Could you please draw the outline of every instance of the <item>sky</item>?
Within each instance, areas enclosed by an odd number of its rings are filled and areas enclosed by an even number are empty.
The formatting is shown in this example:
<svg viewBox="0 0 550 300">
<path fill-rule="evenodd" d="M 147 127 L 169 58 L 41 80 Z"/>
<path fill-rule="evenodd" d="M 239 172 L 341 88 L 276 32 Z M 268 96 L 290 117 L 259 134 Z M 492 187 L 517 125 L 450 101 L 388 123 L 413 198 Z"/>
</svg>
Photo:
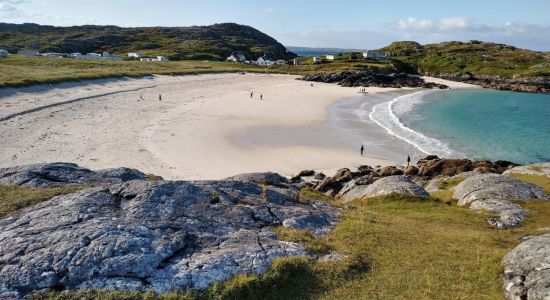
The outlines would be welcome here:
<svg viewBox="0 0 550 300">
<path fill-rule="evenodd" d="M 376 49 L 398 40 L 414 40 L 423 44 L 453 40 L 466 41 L 473 39 L 508 44 L 527 49 L 550 51 L 550 0 L 476 0 L 448 1 L 418 0 L 414 1 L 396 0 L 387 1 L 355 0 L 340 1 L 308 0 L 199 0 L 157 0 L 153 1 L 127 0 L 106 1 L 102 0 L 0 0 L 0 22 L 15 23 L 35 23 L 62 26 L 90 24 L 101 25 L 115 25 L 127 27 L 150 26 L 186 26 L 230 22 L 253 26 L 288 46 L 356 48 L 361 49 Z"/>
</svg>

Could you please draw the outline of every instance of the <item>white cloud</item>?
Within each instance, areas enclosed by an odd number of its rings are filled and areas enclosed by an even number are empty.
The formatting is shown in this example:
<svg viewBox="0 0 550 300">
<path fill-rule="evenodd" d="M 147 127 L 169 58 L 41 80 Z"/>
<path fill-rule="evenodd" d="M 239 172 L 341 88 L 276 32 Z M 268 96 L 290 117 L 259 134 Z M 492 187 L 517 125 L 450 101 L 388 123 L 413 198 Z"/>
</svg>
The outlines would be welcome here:
<svg viewBox="0 0 550 300">
<path fill-rule="evenodd" d="M 79 16 L 75 16 L 49 15 L 31 11 L 25 8 L 23 4 L 31 3 L 31 0 L 0 0 L 0 16 L 2 22 L 25 23 L 30 23 L 30 22 L 42 24 L 65 25 L 70 25 L 86 23 L 87 24 L 92 24 L 96 23 L 96 19 Z"/>
</svg>

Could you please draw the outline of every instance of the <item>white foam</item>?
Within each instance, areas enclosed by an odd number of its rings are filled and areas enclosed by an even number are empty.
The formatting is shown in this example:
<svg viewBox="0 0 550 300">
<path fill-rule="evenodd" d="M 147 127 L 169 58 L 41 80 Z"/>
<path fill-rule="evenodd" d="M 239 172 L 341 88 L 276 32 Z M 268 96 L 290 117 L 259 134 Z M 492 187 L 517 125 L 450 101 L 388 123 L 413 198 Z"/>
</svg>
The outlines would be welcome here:
<svg viewBox="0 0 550 300">
<path fill-rule="evenodd" d="M 368 116 L 371 120 L 386 130 L 390 134 L 412 145 L 420 151 L 426 154 L 434 154 L 443 157 L 451 157 L 458 155 L 444 143 L 434 138 L 429 137 L 410 128 L 404 125 L 396 114 L 401 115 L 411 110 L 414 106 L 422 102 L 421 96 L 425 94 L 426 90 L 398 97 L 390 101 L 379 104 L 373 107 Z M 364 111 L 359 113 L 360 117 L 364 118 Z"/>
</svg>

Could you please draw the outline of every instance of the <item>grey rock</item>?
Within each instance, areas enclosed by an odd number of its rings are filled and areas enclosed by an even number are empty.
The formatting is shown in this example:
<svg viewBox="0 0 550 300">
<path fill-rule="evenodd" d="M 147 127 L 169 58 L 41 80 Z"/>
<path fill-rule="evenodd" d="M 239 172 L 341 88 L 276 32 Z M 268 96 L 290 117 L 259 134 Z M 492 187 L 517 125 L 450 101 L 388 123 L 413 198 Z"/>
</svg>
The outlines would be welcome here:
<svg viewBox="0 0 550 300">
<path fill-rule="evenodd" d="M 423 188 L 412 182 L 410 178 L 402 175 L 392 176 L 381 178 L 370 185 L 362 186 L 358 186 L 352 189 L 346 194 L 342 198 L 345 203 L 355 199 L 367 198 L 386 195 L 394 193 L 423 197 L 429 197 L 428 193 Z"/>
<path fill-rule="evenodd" d="M 15 294 L 22 296 L 30 292 L 54 287 L 68 289 L 151 290 L 158 292 L 203 288 L 214 282 L 242 273 L 260 273 L 267 269 L 274 258 L 308 253 L 301 245 L 276 240 L 271 227 L 283 225 L 309 230 L 318 236 L 326 234 L 338 219 L 340 210 L 323 202 L 311 201 L 307 204 L 297 202 L 297 189 L 287 185 L 277 173 L 237 175 L 229 180 L 188 182 L 134 180 L 103 185 L 67 195 L 58 196 L 22 211 L 7 219 L 0 220 L 0 295 Z M 75 166 L 73 170 L 91 178 L 113 177 L 120 181 L 132 177 L 133 172 L 125 170 L 97 172 L 82 170 Z M 73 182 L 73 177 L 69 176 L 61 179 Z M 43 169 L 52 170 L 47 165 Z"/>
<path fill-rule="evenodd" d="M 389 176 L 402 175 L 404 174 L 403 170 L 396 168 L 398 167 L 392 166 L 386 166 L 379 170 L 378 173 L 383 177 Z"/>
<path fill-rule="evenodd" d="M 298 175 L 298 176 L 303 177 L 310 177 L 315 175 L 315 171 L 313 170 L 305 170 L 301 171 Z"/>
<path fill-rule="evenodd" d="M 353 175 L 349 168 L 344 168 L 339 170 L 338 170 L 336 174 L 332 177 L 336 182 L 341 183 L 349 181 L 353 179 Z"/>
<path fill-rule="evenodd" d="M 258 184 L 264 184 L 276 186 L 285 185 L 289 183 L 287 179 L 279 174 L 270 172 L 264 173 L 252 173 L 242 174 L 231 177 L 224 179 L 227 181 L 239 181 L 250 182 Z"/>
<path fill-rule="evenodd" d="M 322 173 L 319 173 L 315 175 L 314 179 L 318 180 L 322 180 L 326 178 L 326 175 Z"/>
<path fill-rule="evenodd" d="M 536 236 L 524 241 L 503 258 L 502 263 L 504 270 L 503 278 L 505 290 L 507 298 L 512 300 L 529 299 L 550 299 L 550 234 L 543 234 L 545 235 Z"/>
<path fill-rule="evenodd" d="M 524 174 L 550 177 L 550 163 L 537 163 L 539 164 L 535 164 L 523 166 L 518 166 L 504 172 L 503 174 L 507 175 L 516 174 Z"/>
<path fill-rule="evenodd" d="M 467 178 L 457 186 L 453 197 L 458 200 L 458 205 L 463 206 L 468 204 L 476 200 L 491 199 L 520 200 L 541 199 L 546 200 L 550 199 L 541 187 L 506 176 L 495 174 L 482 174 Z"/>
<path fill-rule="evenodd" d="M 450 179 L 452 177 L 446 176 L 442 176 L 434 178 L 428 182 L 424 188 L 429 193 L 442 191 L 442 190 L 439 186 L 442 181 Z"/>
<path fill-rule="evenodd" d="M 518 227 L 521 225 L 525 218 L 525 211 L 518 205 L 506 200 L 498 199 L 488 199 L 484 200 L 477 200 L 471 203 L 470 209 L 478 211 L 482 210 L 494 213 L 499 215 L 499 218 L 490 218 L 487 220 L 490 225 L 496 228 L 501 229 L 506 229 Z"/>
<path fill-rule="evenodd" d="M 145 174 L 133 169 L 123 168 L 103 170 L 96 172 L 80 167 L 75 164 L 67 163 L 44 163 L 42 164 L 36 164 L 0 169 L 0 184 L 34 187 L 39 188 L 48 188 L 79 184 L 91 185 L 119 183 L 131 180 L 141 179 L 145 179 Z"/>
</svg>

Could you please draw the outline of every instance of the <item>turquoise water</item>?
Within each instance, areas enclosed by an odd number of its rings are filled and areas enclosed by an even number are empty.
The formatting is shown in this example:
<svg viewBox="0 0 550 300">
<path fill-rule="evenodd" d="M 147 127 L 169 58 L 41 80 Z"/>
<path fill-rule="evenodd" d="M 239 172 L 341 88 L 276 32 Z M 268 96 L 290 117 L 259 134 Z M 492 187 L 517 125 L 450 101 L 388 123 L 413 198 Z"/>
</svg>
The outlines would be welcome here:
<svg viewBox="0 0 550 300">
<path fill-rule="evenodd" d="M 429 137 L 437 139 L 461 156 L 478 159 L 501 160 L 509 160 L 521 163 L 530 163 L 546 161 L 550 161 L 550 95 L 544 94 L 519 93 L 504 91 L 480 90 L 451 90 L 447 91 L 419 93 L 420 100 L 407 111 L 400 114 L 401 122 L 408 127 Z"/>
</svg>

